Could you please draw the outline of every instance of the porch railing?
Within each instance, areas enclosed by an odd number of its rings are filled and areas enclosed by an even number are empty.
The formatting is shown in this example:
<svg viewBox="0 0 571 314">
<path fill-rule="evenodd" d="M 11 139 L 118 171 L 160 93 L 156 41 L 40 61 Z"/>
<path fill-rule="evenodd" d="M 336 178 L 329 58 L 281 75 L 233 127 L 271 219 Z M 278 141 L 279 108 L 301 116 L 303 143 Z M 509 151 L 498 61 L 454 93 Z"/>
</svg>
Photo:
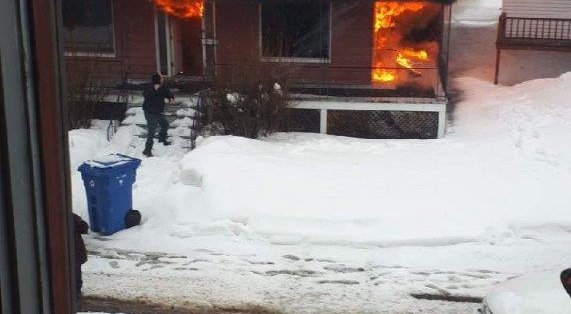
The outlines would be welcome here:
<svg viewBox="0 0 571 314">
<path fill-rule="evenodd" d="M 512 40 L 525 40 L 529 43 L 545 44 L 548 41 L 555 45 L 567 45 L 571 46 L 571 19 L 534 18 L 529 18 L 509 17 L 504 13 L 500 18 L 498 39 L 500 43 L 506 43 Z"/>
<path fill-rule="evenodd" d="M 382 67 L 339 65 L 329 63 L 315 64 L 287 64 L 264 63 L 260 64 L 254 63 L 252 73 L 260 70 L 256 67 L 262 66 L 263 72 L 272 73 L 278 77 L 282 76 L 287 78 L 292 94 L 301 95 L 364 98 L 428 98 L 440 100 L 446 100 L 445 86 L 446 76 L 445 67 L 439 68 L 430 66 L 409 68 L 395 67 Z M 246 72 L 249 65 L 239 64 L 217 64 L 217 71 L 222 81 L 236 81 L 241 79 L 242 72 Z M 383 82 L 373 82 L 371 78 L 373 70 L 385 71 L 394 75 L 394 80 Z"/>
</svg>

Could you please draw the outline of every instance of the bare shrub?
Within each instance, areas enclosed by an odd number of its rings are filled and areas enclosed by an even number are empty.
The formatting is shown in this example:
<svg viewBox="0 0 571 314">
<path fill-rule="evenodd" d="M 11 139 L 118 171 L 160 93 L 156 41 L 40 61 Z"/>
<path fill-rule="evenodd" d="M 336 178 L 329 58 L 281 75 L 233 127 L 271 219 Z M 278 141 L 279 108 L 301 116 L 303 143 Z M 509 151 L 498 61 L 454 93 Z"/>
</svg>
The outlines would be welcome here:
<svg viewBox="0 0 571 314">
<path fill-rule="evenodd" d="M 207 94 L 208 106 L 207 122 L 211 125 L 217 125 L 222 127 L 224 134 L 255 138 L 268 135 L 278 131 L 282 120 L 286 116 L 289 105 L 288 94 L 288 81 L 286 71 L 281 67 L 265 67 L 259 62 L 254 61 L 248 63 L 244 62 L 222 70 L 218 75 L 210 90 Z"/>
<path fill-rule="evenodd" d="M 70 58 L 66 60 L 66 95 L 68 111 L 68 120 L 70 129 L 87 128 L 91 126 L 91 120 L 94 115 L 97 105 L 104 101 L 109 92 L 108 86 L 113 84 L 108 75 L 107 69 L 97 57 L 85 57 L 83 58 Z"/>
</svg>

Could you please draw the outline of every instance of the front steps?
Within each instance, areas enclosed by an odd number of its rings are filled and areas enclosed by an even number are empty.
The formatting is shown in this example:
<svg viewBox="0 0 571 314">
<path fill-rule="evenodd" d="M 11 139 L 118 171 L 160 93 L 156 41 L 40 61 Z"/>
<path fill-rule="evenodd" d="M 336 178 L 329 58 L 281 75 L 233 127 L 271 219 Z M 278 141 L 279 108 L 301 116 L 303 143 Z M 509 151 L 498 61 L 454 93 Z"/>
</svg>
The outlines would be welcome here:
<svg viewBox="0 0 571 314">
<path fill-rule="evenodd" d="M 169 141 L 173 142 L 177 139 L 182 139 L 184 143 L 183 147 L 189 149 L 193 149 L 195 144 L 196 139 L 202 129 L 202 120 L 203 114 L 201 105 L 202 101 L 198 95 L 183 95 L 175 93 L 175 102 L 166 104 L 164 113 L 165 117 L 169 123 L 169 129 L 167 132 Z M 148 129 L 142 107 L 144 99 L 140 96 L 135 94 L 128 97 L 132 102 L 128 103 L 129 108 L 126 113 L 126 118 L 121 122 L 121 126 L 135 126 L 135 136 L 142 138 L 146 138 Z M 155 137 L 159 136 L 157 131 Z"/>
</svg>

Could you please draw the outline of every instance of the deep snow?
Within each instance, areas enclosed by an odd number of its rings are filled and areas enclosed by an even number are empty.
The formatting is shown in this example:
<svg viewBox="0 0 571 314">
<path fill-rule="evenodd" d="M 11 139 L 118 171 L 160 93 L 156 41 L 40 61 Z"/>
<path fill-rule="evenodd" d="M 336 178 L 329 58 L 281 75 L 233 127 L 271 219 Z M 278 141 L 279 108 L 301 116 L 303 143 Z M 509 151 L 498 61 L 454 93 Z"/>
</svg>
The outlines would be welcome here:
<svg viewBox="0 0 571 314">
<path fill-rule="evenodd" d="M 522 238 L 540 240 L 566 235 L 571 226 L 571 217 L 566 215 L 571 198 L 567 191 L 571 178 L 571 153 L 569 146 L 571 108 L 568 103 L 571 74 L 557 79 L 538 80 L 510 88 L 496 87 L 488 83 L 472 79 L 460 79 L 459 84 L 467 90 L 466 99 L 456 110 L 455 122 L 445 139 L 432 141 L 364 140 L 313 134 L 280 134 L 260 141 L 234 137 L 211 137 L 200 142 L 197 150 L 185 155 L 180 148 L 167 149 L 160 147 L 156 157 L 144 160 L 134 191 L 135 208 L 143 212 L 147 220 L 141 231 L 162 234 L 168 233 L 179 238 L 216 234 L 238 235 L 283 244 L 309 243 L 339 245 L 369 245 L 381 247 L 400 245 L 441 245 L 480 241 L 495 242 Z M 70 136 L 72 145 L 72 165 L 75 170 L 81 161 L 112 152 L 126 153 L 140 157 L 139 145 L 132 143 L 131 129 L 123 128 L 109 146 L 95 134 L 97 130 L 73 131 Z M 165 249 L 165 244 L 147 241 L 138 244 L 141 249 Z M 73 207 L 85 216 L 85 200 L 77 193 Z M 80 192 L 80 179 L 77 173 L 74 187 Z"/>
<path fill-rule="evenodd" d="M 561 279 L 561 271 L 522 276 L 506 283 L 496 288 L 486 297 L 485 302 L 494 314 L 509 314 L 513 313 L 522 314 L 566 314 L 571 313 L 571 304 L 569 294 L 563 289 Z"/>
<path fill-rule="evenodd" d="M 409 293 L 482 296 L 493 286 L 519 274 L 544 270 L 557 271 L 569 266 L 571 221 L 568 212 L 571 196 L 567 191 L 571 181 L 571 150 L 568 143 L 571 132 L 571 73 L 560 78 L 537 80 L 511 87 L 498 87 L 478 79 L 462 78 L 456 82 L 465 92 L 445 139 L 424 141 L 408 140 L 364 140 L 312 134 L 279 134 L 261 141 L 232 137 L 214 137 L 202 140 L 196 150 L 186 155 L 181 141 L 170 147 L 156 146 L 156 157 L 143 160 L 134 189 L 134 207 L 144 213 L 143 225 L 105 238 L 90 233 L 87 240 L 91 260 L 86 264 L 85 293 L 90 294 L 142 298 L 175 304 L 195 304 L 207 308 L 213 304 L 259 304 L 291 312 L 346 312 L 405 313 L 469 313 L 476 305 L 414 300 Z M 114 152 L 140 157 L 145 141 L 134 137 L 137 127 L 122 127 L 112 143 L 106 143 L 104 127 L 69 132 L 75 211 L 87 218 L 81 178 L 76 170 L 81 162 Z"/>
</svg>

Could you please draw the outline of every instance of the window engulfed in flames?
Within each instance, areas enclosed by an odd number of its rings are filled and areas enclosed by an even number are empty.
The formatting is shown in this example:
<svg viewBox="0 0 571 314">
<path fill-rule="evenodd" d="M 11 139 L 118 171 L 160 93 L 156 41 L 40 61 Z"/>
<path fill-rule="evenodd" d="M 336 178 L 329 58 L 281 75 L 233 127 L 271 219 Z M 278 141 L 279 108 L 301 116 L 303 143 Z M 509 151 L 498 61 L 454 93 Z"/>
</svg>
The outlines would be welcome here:
<svg viewBox="0 0 571 314">
<path fill-rule="evenodd" d="M 414 68 L 419 64 L 431 60 L 431 56 L 429 50 L 417 45 L 409 47 L 403 45 L 402 34 L 399 33 L 398 17 L 406 13 L 417 13 L 423 10 L 428 4 L 421 2 L 384 2 L 377 1 L 374 5 L 373 36 L 374 43 L 373 56 L 373 60 L 371 78 L 373 83 L 381 84 L 394 83 L 401 81 L 399 77 L 406 73 L 401 69 L 405 69 L 413 75 L 419 76 L 423 74 Z"/>
<path fill-rule="evenodd" d="M 204 13 L 204 0 L 152 0 L 150 1 L 156 5 L 158 9 L 170 15 L 185 19 L 196 18 L 201 18 Z"/>
</svg>

